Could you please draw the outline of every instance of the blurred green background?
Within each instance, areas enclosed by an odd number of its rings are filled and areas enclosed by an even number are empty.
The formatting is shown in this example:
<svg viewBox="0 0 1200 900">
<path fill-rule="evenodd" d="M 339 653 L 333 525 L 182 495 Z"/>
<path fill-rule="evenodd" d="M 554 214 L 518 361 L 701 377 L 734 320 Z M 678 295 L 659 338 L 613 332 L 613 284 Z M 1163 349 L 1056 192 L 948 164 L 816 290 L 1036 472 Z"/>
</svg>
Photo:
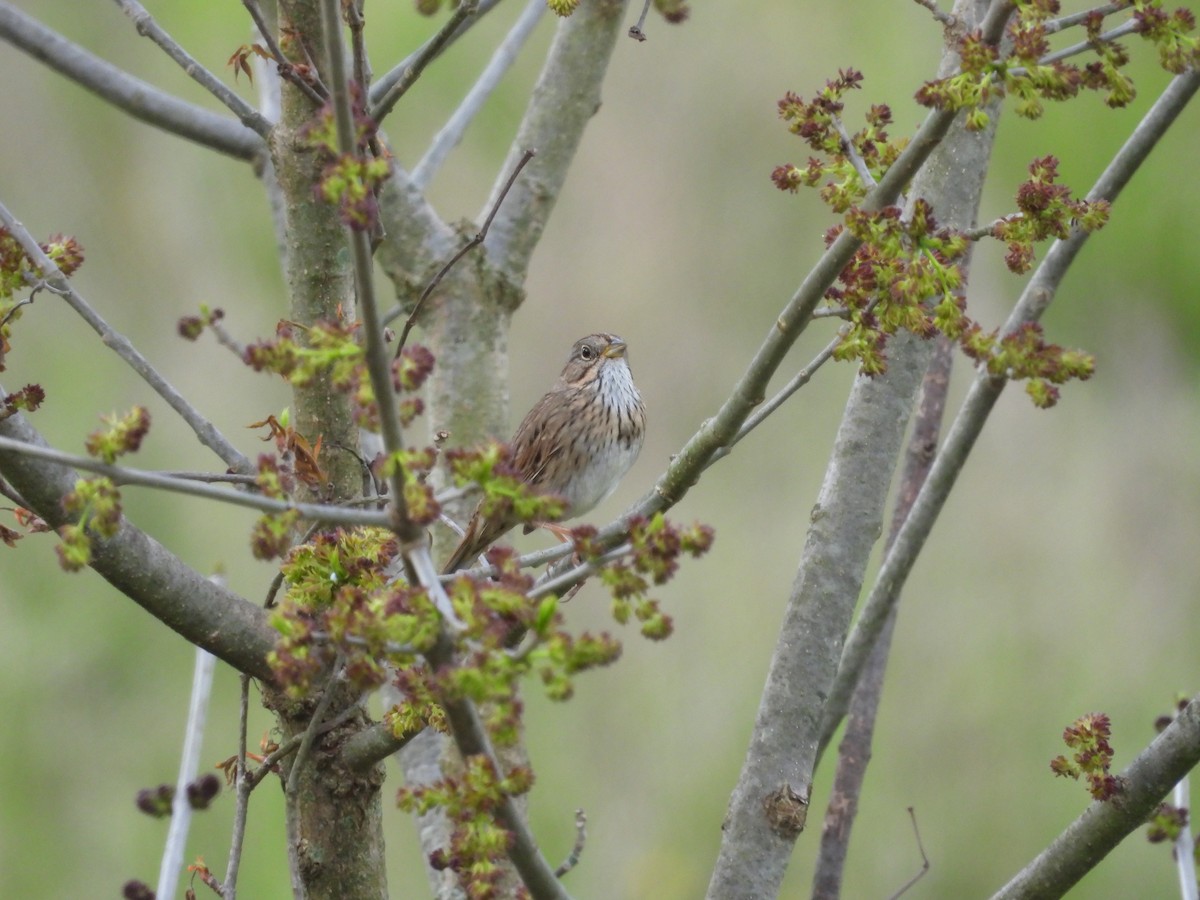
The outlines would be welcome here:
<svg viewBox="0 0 1200 900">
<path fill-rule="evenodd" d="M 1196 622 L 1200 489 L 1195 226 L 1200 110 L 1190 108 L 1116 206 L 1112 224 L 1088 244 L 1046 322 L 1051 339 L 1095 352 L 1099 371 L 1050 411 L 1035 410 L 1018 387 L 1003 396 L 906 590 L 866 793 L 851 848 L 846 897 L 888 896 L 920 868 L 906 807 L 914 806 L 932 868 L 909 897 L 980 897 L 1003 883 L 1087 805 L 1083 787 L 1050 776 L 1063 725 L 1089 710 L 1111 714 L 1119 767 L 1151 739 L 1153 718 L 1199 685 Z M 647 489 L 679 446 L 717 407 L 814 259 L 831 219 L 812 196 L 779 194 L 768 180 L 772 166 L 808 156 L 775 118 L 775 101 L 788 89 L 809 95 L 840 67 L 858 67 L 867 78 L 846 117 L 852 125 L 867 103 L 890 102 L 901 134 L 923 118 L 910 97 L 936 67 L 941 30 L 915 2 L 748 3 L 698 4 L 683 27 L 651 18 L 647 43 L 620 40 L 599 109 L 536 257 L 511 339 L 514 419 L 552 382 L 573 339 L 600 328 L 624 335 L 652 418 L 645 451 L 618 493 L 594 517 L 611 517 Z M 531 801 L 535 828 L 551 861 L 569 852 L 575 808 L 589 813 L 588 847 L 566 884 L 578 898 L 695 898 L 703 895 L 803 538 L 852 371 L 830 366 L 692 491 L 674 515 L 715 526 L 717 546 L 659 594 L 677 624 L 673 639 L 653 645 L 630 633 L 619 665 L 580 679 L 575 700 L 558 706 L 528 692 L 529 742 L 538 777 Z M 0 47 L 0 199 L 39 236 L 61 231 L 81 239 L 89 258 L 75 285 L 247 453 L 259 447 L 247 426 L 288 403 L 283 387 L 238 365 L 209 339 L 191 345 L 176 338 L 175 321 L 204 303 L 225 308 L 228 327 L 245 340 L 269 332 L 286 308 L 266 204 L 250 169 L 137 123 L 7 46 Z M 47 537 L 0 549 L 0 711 L 0 897 L 111 897 L 129 877 L 154 881 L 166 825 L 135 812 L 135 791 L 174 778 L 192 667 L 192 649 L 92 574 L 63 575 Z M 20 323 L 4 387 L 40 381 L 50 400 L 33 421 L 54 445 L 77 453 L 99 414 L 143 402 L 156 418 L 139 466 L 212 469 L 214 460 L 67 308 L 42 294 Z M 1058 154 L 1064 181 L 1083 194 L 1168 78 L 1135 46 L 1139 98 L 1130 109 L 1110 112 L 1096 95 L 1050 109 L 1038 123 L 1003 118 L 981 220 L 1007 213 L 1030 158 Z M 202 572 L 223 566 L 234 589 L 257 602 L 273 574 L 247 558 L 250 513 L 128 489 L 130 516 Z M 445 219 L 475 216 L 485 201 L 554 27 L 550 17 L 430 190 Z M 412 165 L 522 7 L 508 0 L 430 70 L 385 125 L 403 165 Z M 23 0 L 16 5 L 129 71 L 210 108 L 216 106 L 109 4 Z M 240 4 L 147 3 L 152 13 L 206 65 L 217 71 L 249 32 Z M 1131 838 L 1074 892 L 1080 897 L 1172 896 L 1175 880 L 1169 849 Z M 287 896 L 279 790 L 267 783 L 252 804 L 241 896 L 272 899 Z M 368 3 L 369 45 L 377 74 L 415 47 L 435 26 L 400 3 Z M 1001 322 L 1022 284 L 1002 269 L 1003 248 L 983 245 L 976 257 L 971 308 L 987 327 Z M 395 770 L 385 791 L 392 896 L 426 896 L 411 822 L 394 809 Z M 235 752 L 237 678 L 221 667 L 203 756 L 206 766 Z M 197 819 L 187 852 L 224 871 L 233 798 Z M 783 895 L 806 896 L 831 766 L 825 765 Z M 588 587 L 566 609 L 573 626 L 596 629 L 609 622 L 603 593 Z M 804 364 L 833 332 L 827 321 L 802 338 L 780 379 Z M 256 706 L 250 732 L 260 735 L 271 723 Z M 971 372 L 957 361 L 955 399 Z"/>
</svg>

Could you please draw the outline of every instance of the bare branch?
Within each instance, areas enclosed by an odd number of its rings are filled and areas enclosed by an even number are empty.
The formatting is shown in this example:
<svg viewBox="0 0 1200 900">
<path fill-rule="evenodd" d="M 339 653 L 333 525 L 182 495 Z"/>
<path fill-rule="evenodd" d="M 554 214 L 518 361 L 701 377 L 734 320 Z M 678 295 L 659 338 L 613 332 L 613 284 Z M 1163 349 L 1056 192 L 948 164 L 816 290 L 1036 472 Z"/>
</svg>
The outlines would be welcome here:
<svg viewBox="0 0 1200 900">
<path fill-rule="evenodd" d="M 473 238 L 461 247 L 436 274 L 423 291 L 406 320 L 398 340 L 395 355 L 398 358 L 421 311 L 423 304 L 446 275 L 469 251 L 483 243 L 501 204 L 524 167 L 536 154 L 536 150 L 528 149 L 523 154 L 508 178 L 503 189 L 480 229 Z M 401 310 L 397 308 L 383 318 L 385 324 L 400 314 Z"/>
<path fill-rule="evenodd" d="M 410 55 L 398 63 L 374 84 L 369 93 L 371 109 L 378 107 L 384 96 L 400 81 L 405 77 L 407 71 L 421 58 L 427 56 L 424 66 L 435 59 L 499 4 L 500 0 L 479 0 L 475 15 L 471 18 L 464 20 L 447 38 L 442 39 L 440 33 L 436 34 Z M 432 46 L 436 41 L 439 45 L 431 50 Z"/>
<path fill-rule="evenodd" d="M 840 117 L 834 114 L 831 115 L 832 123 L 839 136 L 842 151 L 851 162 L 862 183 L 869 189 L 876 187 L 876 182 L 865 161 L 854 145 L 851 137 Z"/>
<path fill-rule="evenodd" d="M 932 15 L 934 19 L 945 27 L 950 28 L 957 24 L 957 20 L 951 15 L 941 10 L 937 5 L 936 0 L 914 0 L 917 4 L 927 9 Z"/>
<path fill-rule="evenodd" d="M 1158 804 L 1187 773 L 1200 762 L 1200 697 L 1193 697 L 1189 703 L 1152 743 L 1142 751 L 1118 778 L 1123 790 L 1113 799 L 1106 802 L 1095 801 L 1040 854 L 993 896 L 993 900 L 1015 900 L 1032 897 L 1061 897 L 1133 831 L 1142 826 Z"/>
<path fill-rule="evenodd" d="M 406 735 L 402 738 L 397 738 L 390 727 L 384 723 L 376 723 L 350 737 L 342 746 L 340 752 L 340 762 L 353 772 L 364 772 L 401 749 L 421 732 L 414 732 Z"/>
<path fill-rule="evenodd" d="M 4 205 L 0 202 L 0 221 L 18 242 L 26 254 L 42 272 L 43 284 L 47 289 L 60 296 L 99 334 L 105 344 L 134 369 L 147 383 L 192 429 L 202 443 L 210 448 L 234 471 L 248 473 L 255 471 L 253 464 L 242 454 L 167 381 L 124 336 L 114 330 L 87 302 L 74 288 L 20 222 L 16 220 Z"/>
<path fill-rule="evenodd" d="M 266 119 L 225 85 L 220 79 L 189 54 L 160 27 L 146 9 L 136 0 L 114 0 L 134 23 L 139 34 L 149 38 L 157 45 L 193 79 L 236 115 L 241 122 L 265 139 L 273 126 Z"/>
<path fill-rule="evenodd" d="M 824 704 L 838 669 L 838 650 L 851 622 L 871 553 L 881 528 L 885 504 L 914 399 L 928 361 L 930 345 L 906 331 L 889 338 L 888 372 L 880 378 L 857 377 L 847 402 L 804 543 L 800 565 L 789 596 L 762 693 L 753 734 L 724 822 L 719 853 L 706 896 L 714 899 L 734 895 L 776 896 L 797 838 L 806 826 Z M 911 196 L 928 199 L 939 212 L 939 220 L 962 226 L 974 221 L 994 132 L 990 129 L 972 132 L 959 125 L 912 183 Z M 990 7 L 979 0 L 958 0 L 953 10 L 972 28 Z M 952 43 L 945 49 L 939 71 L 951 71 L 959 60 Z M 1004 19 L 981 35 L 992 45 L 1001 37 Z M 894 178 L 894 165 L 871 197 Z"/>
<path fill-rule="evenodd" d="M 484 209 L 493 209 L 505 186 L 505 173 L 511 172 L 527 148 L 536 147 L 539 155 L 505 203 L 486 246 L 489 260 L 516 285 L 520 283 L 560 192 L 586 126 L 600 105 L 600 87 L 614 48 L 626 3 L 591 2 L 580 5 L 569 18 L 561 20 L 516 136 Z"/>
<path fill-rule="evenodd" d="M 187 789 L 199 772 L 199 759 L 208 707 L 211 699 L 212 685 L 216 658 L 198 646 L 194 651 L 195 658 L 193 680 L 184 740 L 168 832 L 160 867 L 156 897 L 174 897 L 182 865 L 192 811 Z"/>
<path fill-rule="evenodd" d="M 1105 17 L 1130 7 L 1130 0 L 1124 0 L 1124 2 L 1114 2 L 1095 7 L 1093 9 L 1064 16 L 1057 19 L 1048 20 L 1043 24 L 1046 34 L 1052 34 L 1082 24 L 1094 15 Z"/>
<path fill-rule="evenodd" d="M 239 734 L 235 781 L 236 801 L 231 840 L 225 879 L 222 885 L 222 895 L 225 900 L 236 900 L 237 882 L 243 847 L 250 795 L 253 788 L 247 782 L 247 770 L 246 766 L 249 693 L 250 677 L 243 674 L 240 678 Z"/>
<path fill-rule="evenodd" d="M 924 848 L 920 835 L 917 821 L 913 807 L 908 807 L 908 811 L 912 824 L 915 841 L 922 860 L 922 868 L 894 893 L 888 900 L 897 900 L 925 876 L 930 871 L 930 862 Z"/>
<path fill-rule="evenodd" d="M 651 0 L 644 0 L 642 10 L 636 23 L 628 29 L 628 36 L 639 42 L 643 42 L 647 39 L 644 30 L 644 24 L 648 14 L 651 4 Z"/>
<path fill-rule="evenodd" d="M 822 746 L 826 745 L 844 715 L 852 689 L 891 605 L 895 603 L 911 568 L 1006 382 L 982 370 L 976 377 L 910 513 L 885 558 L 857 622 L 846 641 L 838 674 L 826 707 L 822 732 Z M 1173 79 L 1097 181 L 1087 198 L 1114 200 L 1200 87 L 1200 72 L 1192 70 Z M 1070 237 L 1052 245 L 1027 285 L 1005 325 L 1004 333 L 1011 333 L 1025 323 L 1037 321 L 1054 298 L 1058 285 L 1091 233 L 1077 229 Z"/>
<path fill-rule="evenodd" d="M 217 501 L 269 513 L 282 513 L 295 510 L 306 520 L 334 525 L 388 527 L 389 519 L 385 512 L 319 504 L 301 503 L 217 487 L 201 482 L 157 472 L 110 465 L 90 457 L 68 453 L 40 445 L 28 444 L 0 437 L 0 449 L 110 477 L 115 484 L 138 485 Z"/>
<path fill-rule="evenodd" d="M 123 518 L 116 535 L 110 538 L 92 537 L 92 568 L 120 591 L 190 642 L 204 648 L 241 671 L 270 684 L 274 676 L 265 659 L 277 638 L 262 609 L 198 574 L 167 549 Z M 63 497 L 75 488 L 76 474 L 66 467 L 0 448 L 0 474 L 20 493 L 30 509 L 55 528 L 71 523 L 62 506 Z M 39 433 L 29 425 L 23 415 L 13 415 L 0 422 L 0 437 L 28 445 L 47 446 Z"/>
<path fill-rule="evenodd" d="M 451 151 L 459 142 L 476 115 L 514 62 L 546 10 L 545 0 L 529 0 L 528 5 L 503 41 L 497 48 L 488 64 L 459 106 L 434 138 L 427 152 L 414 168 L 410 176 L 413 184 L 422 191 L 426 188 Z"/>
<path fill-rule="evenodd" d="M 235 158 L 250 161 L 263 156 L 266 148 L 262 137 L 254 131 L 248 121 L 238 122 L 177 98 L 148 83 L 136 78 L 69 41 L 6 2 L 0 2 L 0 37 L 57 72 L 96 94 L 114 106 L 141 121 Z"/>
<path fill-rule="evenodd" d="M 577 809 L 575 816 L 576 839 L 570 854 L 558 867 L 555 871 L 555 875 L 560 878 L 574 868 L 580 860 L 586 843 L 587 835 L 586 827 L 587 819 L 584 809 Z"/>
<path fill-rule="evenodd" d="M 378 99 L 373 98 L 368 114 L 377 122 L 383 120 L 420 76 L 425 68 L 444 48 L 463 25 L 475 17 L 479 0 L 461 0 L 447 21 L 431 40 L 418 51 L 398 77 L 394 81 L 390 81 Z M 380 85 L 389 80 L 386 76 L 380 81 Z"/>
<path fill-rule="evenodd" d="M 893 609 L 853 695 L 846 726 L 838 751 L 838 764 L 826 809 L 812 891 L 813 898 L 835 898 L 843 895 L 845 864 L 867 769 L 872 755 L 872 744 L 896 615 Z M 890 546 L 928 473 L 938 441 L 955 350 L 954 344 L 943 336 L 939 336 L 928 368 L 923 377 L 920 397 L 910 436 L 887 542 Z M 929 867 L 925 858 L 925 866 L 915 878 L 920 878 Z M 898 894 L 916 882 L 913 878 Z M 910 808 L 915 833 L 916 820 Z"/>
<path fill-rule="evenodd" d="M 1041 65 L 1047 65 L 1094 49 L 1097 43 L 1110 43 L 1122 37 L 1136 32 L 1138 26 L 1134 21 L 1130 20 L 1098 36 L 1095 41 L 1083 41 L 1043 56 L 1037 61 Z M 1024 67 L 1015 67 L 1010 70 L 1010 75 L 1019 76 L 1027 74 L 1028 70 Z"/>
</svg>

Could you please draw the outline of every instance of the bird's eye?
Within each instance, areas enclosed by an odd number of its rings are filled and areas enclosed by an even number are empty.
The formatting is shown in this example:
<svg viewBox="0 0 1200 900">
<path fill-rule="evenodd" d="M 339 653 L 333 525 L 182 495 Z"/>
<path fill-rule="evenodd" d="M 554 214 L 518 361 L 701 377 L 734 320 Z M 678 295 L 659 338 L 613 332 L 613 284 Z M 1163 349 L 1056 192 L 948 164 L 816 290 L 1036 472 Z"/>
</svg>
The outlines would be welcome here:
<svg viewBox="0 0 1200 900">
<path fill-rule="evenodd" d="M 586 361 L 594 358 L 595 352 L 590 345 L 584 345 L 580 351 L 581 358 Z"/>
</svg>

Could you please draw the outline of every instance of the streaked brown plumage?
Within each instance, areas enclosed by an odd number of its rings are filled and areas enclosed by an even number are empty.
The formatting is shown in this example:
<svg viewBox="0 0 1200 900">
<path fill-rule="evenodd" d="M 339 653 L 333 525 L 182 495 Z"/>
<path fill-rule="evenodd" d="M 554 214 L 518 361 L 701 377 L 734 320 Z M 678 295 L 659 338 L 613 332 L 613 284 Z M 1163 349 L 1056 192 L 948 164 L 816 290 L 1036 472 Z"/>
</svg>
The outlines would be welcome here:
<svg viewBox="0 0 1200 900">
<path fill-rule="evenodd" d="M 563 496 L 567 505 L 562 520 L 588 513 L 612 492 L 639 454 L 645 434 L 645 409 L 627 363 L 625 342 L 613 334 L 597 333 L 576 341 L 556 385 L 525 415 L 510 444 L 514 464 L 527 482 L 543 493 Z M 514 518 L 485 519 L 477 506 L 463 538 L 444 568 L 447 573 L 460 569 L 518 523 Z"/>
</svg>

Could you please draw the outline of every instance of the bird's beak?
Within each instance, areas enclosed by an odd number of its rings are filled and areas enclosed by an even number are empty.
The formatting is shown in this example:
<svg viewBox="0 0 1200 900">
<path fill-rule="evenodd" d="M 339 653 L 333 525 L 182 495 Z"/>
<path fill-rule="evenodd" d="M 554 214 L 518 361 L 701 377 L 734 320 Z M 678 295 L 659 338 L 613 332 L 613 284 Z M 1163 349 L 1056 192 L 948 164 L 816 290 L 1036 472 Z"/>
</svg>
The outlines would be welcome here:
<svg viewBox="0 0 1200 900">
<path fill-rule="evenodd" d="M 624 357 L 626 354 L 627 346 L 625 342 L 620 340 L 615 340 L 602 352 L 605 357 L 611 359 Z"/>
</svg>

